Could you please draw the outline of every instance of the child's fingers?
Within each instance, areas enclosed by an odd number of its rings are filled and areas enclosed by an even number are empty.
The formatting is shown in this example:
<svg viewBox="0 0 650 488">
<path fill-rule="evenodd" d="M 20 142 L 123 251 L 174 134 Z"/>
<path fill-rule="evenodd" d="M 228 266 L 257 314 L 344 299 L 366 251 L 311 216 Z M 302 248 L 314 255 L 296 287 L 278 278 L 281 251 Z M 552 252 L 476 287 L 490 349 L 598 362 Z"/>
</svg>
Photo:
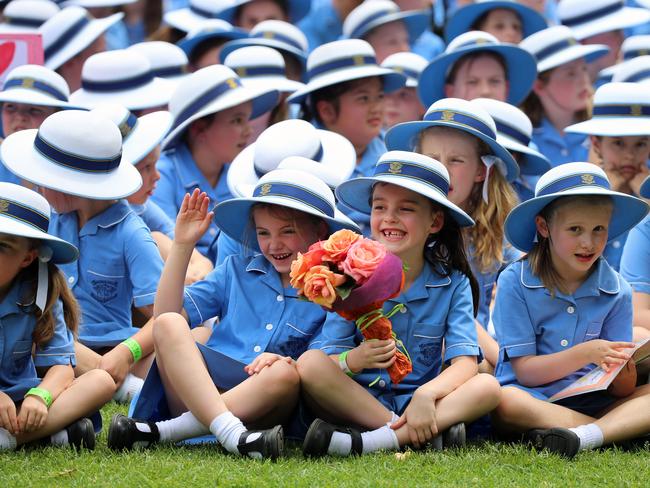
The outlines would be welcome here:
<svg viewBox="0 0 650 488">
<path fill-rule="evenodd" d="M 637 345 L 633 342 L 610 342 L 610 346 L 614 349 L 621 349 L 632 348 L 636 346 Z"/>
<path fill-rule="evenodd" d="M 403 414 L 399 419 L 390 425 L 390 428 L 394 430 L 397 430 L 402 427 L 406 424 L 406 418 Z"/>
<path fill-rule="evenodd" d="M 187 211 L 188 206 L 190 197 L 190 193 L 186 193 L 183 198 L 179 211 L 179 215 L 180 214 L 184 212 Z"/>
</svg>

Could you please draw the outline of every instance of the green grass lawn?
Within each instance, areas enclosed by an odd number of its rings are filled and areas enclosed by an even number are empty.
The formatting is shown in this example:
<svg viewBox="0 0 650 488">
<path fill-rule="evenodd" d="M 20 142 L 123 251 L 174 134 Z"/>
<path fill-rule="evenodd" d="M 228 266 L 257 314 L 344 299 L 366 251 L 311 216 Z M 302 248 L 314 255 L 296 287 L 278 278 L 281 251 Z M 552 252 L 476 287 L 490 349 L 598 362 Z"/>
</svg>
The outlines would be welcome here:
<svg viewBox="0 0 650 488">
<path fill-rule="evenodd" d="M 217 447 L 160 447 L 152 450 L 116 454 L 106 448 L 106 428 L 98 439 L 95 451 L 78 454 L 66 449 L 49 448 L 22 450 L 0 454 L 0 487 L 55 486 L 106 486 L 135 488 L 153 486 L 329 486 L 338 488 L 345 486 L 426 486 L 439 485 L 466 486 L 523 486 L 530 488 L 553 485 L 572 486 L 650 486 L 650 449 L 631 452 L 612 449 L 580 454 L 574 461 L 566 461 L 554 455 L 534 453 L 523 447 L 492 443 L 473 446 L 462 450 L 438 452 L 411 452 L 401 460 L 392 453 L 382 453 L 360 458 L 330 458 L 317 461 L 303 459 L 298 446 L 289 446 L 287 457 L 276 463 L 255 461 L 226 455 Z M 105 428 L 114 412 L 126 413 L 126 408 L 110 404 L 103 409 Z"/>
</svg>

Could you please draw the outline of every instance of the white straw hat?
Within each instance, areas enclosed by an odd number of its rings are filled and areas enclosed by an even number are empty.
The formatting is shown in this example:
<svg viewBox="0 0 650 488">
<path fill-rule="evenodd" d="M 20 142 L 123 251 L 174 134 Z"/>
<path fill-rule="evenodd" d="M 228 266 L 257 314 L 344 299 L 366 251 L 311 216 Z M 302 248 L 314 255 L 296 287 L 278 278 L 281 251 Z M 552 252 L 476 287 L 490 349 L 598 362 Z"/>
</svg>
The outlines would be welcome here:
<svg viewBox="0 0 650 488">
<path fill-rule="evenodd" d="M 151 70 L 151 66 L 147 58 L 133 50 L 114 50 L 94 54 L 85 61 L 82 70 L 81 88 L 73 93 L 70 98 L 73 103 L 90 108 L 102 103 L 118 103 L 132 110 L 139 110 L 166 106 L 170 100 L 174 85 L 166 80 L 154 76 Z"/>
<path fill-rule="evenodd" d="M 592 116 L 589 120 L 565 127 L 565 132 L 569 132 L 603 136 L 621 136 L 650 135 L 650 92 L 647 85 L 632 83 L 619 83 L 614 82 L 599 86 L 594 95 L 594 104 Z"/>
<path fill-rule="evenodd" d="M 375 0 L 368 2 L 363 2 L 351 11 L 343 23 L 342 29 L 344 38 L 363 38 L 373 29 L 391 22 L 402 21 L 407 29 L 411 43 L 415 42 L 419 37 L 429 26 L 431 20 L 430 15 L 426 10 L 417 10 L 401 11 L 398 5 L 394 2 L 390 0 Z"/>
<path fill-rule="evenodd" d="M 56 2 L 48 0 L 13 0 L 7 4 L 2 13 L 3 20 L 0 24 L 0 32 L 5 33 L 18 32 L 29 33 L 36 32 L 42 24 L 57 13 L 60 9 Z"/>
<path fill-rule="evenodd" d="M 303 101 L 313 92 L 329 86 L 348 81 L 377 76 L 383 79 L 383 90 L 388 93 L 404 86 L 406 80 L 405 76 L 392 70 L 380 67 L 377 63 L 374 51 L 370 44 L 363 40 L 357 39 L 345 39 L 324 44 L 318 47 L 309 55 L 307 65 L 307 82 L 306 86 L 289 97 L 288 101 L 292 103 L 299 103 Z"/>
<path fill-rule="evenodd" d="M 627 7 L 624 0 L 560 0 L 557 9 L 557 13 L 561 23 L 573 29 L 578 40 L 582 40 L 595 35 L 616 30 L 619 30 L 650 22 L 650 11 L 646 9 Z"/>
<path fill-rule="evenodd" d="M 623 82 L 636 83 L 647 82 L 650 78 L 650 55 L 645 55 L 643 56 L 639 56 L 623 63 L 619 65 L 618 69 L 614 73 L 612 77 L 612 82 Z"/>
<path fill-rule="evenodd" d="M 0 102 L 9 102 L 42 106 L 62 108 L 76 108 L 75 105 L 69 103 L 69 88 L 63 77 L 54 71 L 43 66 L 29 64 L 16 67 L 6 77 L 0 97 Z"/>
<path fill-rule="evenodd" d="M 423 57 L 417 54 L 409 52 L 402 52 L 398 53 L 395 53 L 385 58 L 381 65 L 384 68 L 391 69 L 406 76 L 406 87 L 417 87 L 419 78 L 421 73 L 428 64 L 428 61 Z"/>
<path fill-rule="evenodd" d="M 203 21 L 193 29 L 182 39 L 178 43 L 178 47 L 184 51 L 188 58 L 191 58 L 194 50 L 201 44 L 206 41 L 213 39 L 217 40 L 221 38 L 225 44 L 226 41 L 247 38 L 248 34 L 244 30 L 234 27 L 226 21 L 221 19 L 208 19 Z"/>
<path fill-rule="evenodd" d="M 61 2 L 63 6 L 67 6 L 72 5 L 80 6 L 87 9 L 98 8 L 104 8 L 117 7 L 134 3 L 138 0 L 65 0 Z"/>
<path fill-rule="evenodd" d="M 71 6 L 63 9 L 49 19 L 40 27 L 38 32 L 42 35 L 44 52 L 45 66 L 55 70 L 88 47 L 107 30 L 123 17 L 124 13 L 117 13 L 101 19 L 96 19 L 90 15 L 86 9 L 76 6 Z"/>
<path fill-rule="evenodd" d="M 122 137 L 117 126 L 108 119 L 86 111 L 74 110 L 64 110 L 49 116 L 41 125 L 39 129 L 30 129 L 17 132 L 7 137 L 0 147 L 0 156 L 5 166 L 19 177 L 37 185 L 80 197 L 99 200 L 110 200 L 123 198 L 132 194 L 139 189 L 142 184 L 141 176 L 133 165 L 122 159 Z"/>
<path fill-rule="evenodd" d="M 293 24 L 295 24 L 303 18 L 309 12 L 311 5 L 311 1 L 307 0 L 285 0 L 283 3 L 287 5 L 288 20 Z M 220 0 L 220 5 L 228 4 L 228 6 L 222 8 L 218 16 L 231 23 L 234 23 L 234 19 L 237 9 L 254 0 Z"/>
<path fill-rule="evenodd" d="M 606 82 L 611 81 L 627 81 L 622 79 L 613 80 L 613 74 L 627 64 L 627 62 L 637 57 L 650 55 L 650 35 L 633 35 L 624 40 L 621 46 L 621 52 L 622 62 L 613 65 L 605 68 L 599 72 L 598 79 Z"/>
<path fill-rule="evenodd" d="M 137 52 L 147 58 L 151 66 L 151 71 L 154 77 L 161 78 L 173 83 L 174 89 L 180 81 L 189 75 L 188 59 L 184 51 L 176 45 L 165 41 L 147 41 L 131 45 L 128 50 Z"/>
<path fill-rule="evenodd" d="M 138 117 L 123 106 L 116 104 L 104 104 L 96 107 L 91 112 L 112 121 L 118 128 L 122 136 L 122 160 L 136 165 L 144 159 L 155 147 L 159 145 L 171 127 L 172 117 L 168 111 L 157 111 Z"/>
<path fill-rule="evenodd" d="M 301 119 L 289 119 L 272 125 L 263 131 L 256 140 L 237 155 L 230 166 L 227 177 L 227 181 L 230 192 L 237 196 L 249 196 L 261 176 L 277 168 L 281 161 L 292 156 L 299 156 L 314 161 L 318 164 L 318 171 L 311 171 L 333 189 L 352 175 L 356 164 L 356 153 L 352 144 L 345 137 L 330 131 L 317 129 L 311 124 Z"/>
<path fill-rule="evenodd" d="M 163 17 L 164 22 L 172 27 L 185 32 L 189 32 L 197 28 L 203 21 L 211 19 L 223 18 L 221 14 L 226 6 L 222 0 L 189 0 L 188 7 L 183 8 L 166 12 Z"/>
<path fill-rule="evenodd" d="M 252 119 L 272 109 L 278 103 L 278 91 L 267 88 L 255 88 L 245 87 L 234 71 L 224 65 L 212 65 L 203 68 L 193 73 L 181 82 L 173 94 L 168 107 L 174 118 L 171 131 L 163 143 L 163 149 L 171 148 L 177 144 L 182 134 L 192 122 L 208 115 L 251 101 L 253 104 Z"/>
<path fill-rule="evenodd" d="M 548 70 L 579 59 L 584 58 L 587 63 L 591 62 L 605 55 L 609 50 L 608 46 L 597 44 L 582 45 L 576 39 L 573 32 L 569 27 L 563 26 L 553 26 L 533 34 L 522 41 L 519 46 L 532 54 L 537 59 L 537 69 L 538 73 L 542 73 Z"/>
</svg>

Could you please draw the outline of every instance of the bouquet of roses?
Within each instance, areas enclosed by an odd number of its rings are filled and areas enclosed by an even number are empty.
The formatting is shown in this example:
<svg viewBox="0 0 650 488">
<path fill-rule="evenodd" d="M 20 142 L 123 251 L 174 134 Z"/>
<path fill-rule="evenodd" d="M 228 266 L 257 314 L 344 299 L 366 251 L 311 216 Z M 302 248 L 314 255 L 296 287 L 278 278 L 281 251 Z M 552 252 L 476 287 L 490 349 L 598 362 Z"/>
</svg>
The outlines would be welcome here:
<svg viewBox="0 0 650 488">
<path fill-rule="evenodd" d="M 331 235 L 328 240 L 314 243 L 305 254 L 299 253 L 297 259 L 292 263 L 290 275 L 292 286 L 298 290 L 298 294 L 313 302 L 337 313 L 348 320 L 353 320 L 365 339 L 395 339 L 398 346 L 395 362 L 388 368 L 391 381 L 396 384 L 412 371 L 412 364 L 401 341 L 397 339 L 392 329 L 390 317 L 402 307 L 398 306 L 386 315 L 382 309 L 384 302 L 399 295 L 405 282 L 401 260 L 393 254 L 389 253 L 383 245 L 375 241 L 363 237 L 349 230 L 340 230 Z"/>
</svg>

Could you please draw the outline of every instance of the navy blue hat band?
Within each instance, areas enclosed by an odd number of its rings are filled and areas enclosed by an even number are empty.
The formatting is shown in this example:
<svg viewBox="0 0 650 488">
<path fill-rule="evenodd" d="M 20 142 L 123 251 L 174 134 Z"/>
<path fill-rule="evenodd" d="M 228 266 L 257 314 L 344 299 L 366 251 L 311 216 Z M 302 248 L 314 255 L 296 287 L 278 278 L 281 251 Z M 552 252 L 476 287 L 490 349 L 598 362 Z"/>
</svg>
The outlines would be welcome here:
<svg viewBox="0 0 650 488">
<path fill-rule="evenodd" d="M 645 80 L 649 78 L 650 78 L 650 70 L 642 70 L 629 77 L 624 81 L 629 82 L 637 82 Z"/>
<path fill-rule="evenodd" d="M 90 23 L 91 20 L 89 16 L 84 16 L 77 21 L 61 34 L 59 38 L 46 49 L 44 51 L 44 56 L 45 60 L 50 59 L 55 54 L 68 44 L 70 40 L 78 34 L 80 30 Z"/>
<path fill-rule="evenodd" d="M 151 70 L 151 74 L 155 77 L 165 78 L 169 77 L 182 75 L 188 73 L 188 67 L 183 65 L 184 66 L 176 66 L 160 68 Z"/>
<path fill-rule="evenodd" d="M 36 19 L 24 17 L 5 17 L 4 20 L 7 24 L 24 27 L 34 27 L 36 28 L 41 26 L 44 22 L 44 21 Z"/>
<path fill-rule="evenodd" d="M 128 114 L 127 116 L 118 126 L 122 136 L 124 142 L 131 134 L 138 122 L 137 116 L 131 112 L 127 110 Z"/>
<path fill-rule="evenodd" d="M 508 136 L 516 140 L 525 146 L 528 146 L 531 140 L 526 134 L 509 125 L 502 123 L 495 119 L 495 124 L 498 132 Z"/>
<path fill-rule="evenodd" d="M 470 128 L 483 134 L 493 139 L 496 139 L 496 135 L 490 127 L 481 121 L 471 116 L 449 110 L 436 110 L 425 115 L 424 121 L 440 121 L 447 122 L 451 124 L 461 125 Z"/>
<path fill-rule="evenodd" d="M 584 173 L 582 174 L 575 174 L 562 178 L 551 183 L 537 192 L 535 196 L 540 197 L 561 192 L 572 189 L 587 186 L 597 186 L 610 191 L 610 185 L 607 179 L 595 174 L 589 173 Z"/>
<path fill-rule="evenodd" d="M 275 32 L 269 31 L 265 31 L 263 32 L 259 32 L 250 36 L 253 38 L 266 39 L 277 40 L 286 43 L 299 50 L 304 52 L 304 48 L 297 42 L 293 38 Z"/>
<path fill-rule="evenodd" d="M 447 180 L 438 173 L 435 169 L 413 164 L 408 162 L 396 161 L 379 162 L 375 167 L 373 176 L 386 175 L 390 176 L 405 177 L 417 180 L 427 185 L 432 187 L 446 196 L 449 191 L 449 184 Z"/>
<path fill-rule="evenodd" d="M 568 48 L 578 44 L 577 40 L 571 37 L 571 38 L 561 40 L 548 46 L 540 51 L 534 55 L 538 63 L 541 62 L 551 56 Z"/>
<path fill-rule="evenodd" d="M 198 97 L 183 110 L 179 114 L 175 119 L 171 130 L 173 130 L 209 103 L 213 101 L 224 93 L 231 90 L 241 87 L 241 81 L 237 78 L 230 78 L 225 81 L 213 87 Z"/>
<path fill-rule="evenodd" d="M 216 13 L 206 10 L 200 8 L 192 5 L 190 5 L 189 10 L 190 8 L 190 11 L 200 16 L 211 19 L 218 18 L 218 13 Z"/>
<path fill-rule="evenodd" d="M 593 116 L 650 116 L 650 105 L 633 104 L 627 105 L 623 104 L 617 105 L 598 105 L 593 108 Z"/>
<path fill-rule="evenodd" d="M 254 66 L 250 67 L 238 67 L 233 69 L 242 78 L 246 77 L 265 76 L 273 75 L 280 76 L 285 76 L 285 71 L 283 68 L 276 66 Z"/>
<path fill-rule="evenodd" d="M 369 25 L 376 20 L 391 14 L 394 13 L 390 10 L 384 10 L 377 12 L 368 17 L 353 30 L 349 37 L 352 38 L 358 38 L 365 34 L 368 26 Z"/>
<path fill-rule="evenodd" d="M 320 65 L 313 68 L 307 72 L 307 79 L 311 80 L 318 75 L 343 68 L 354 67 L 359 67 L 371 65 L 377 65 L 375 56 L 370 56 L 359 55 L 335 60 Z"/>
<path fill-rule="evenodd" d="M 646 55 L 650 55 L 650 49 L 639 49 L 637 50 L 633 50 L 625 52 L 623 57 L 626 61 L 637 57 Z"/>
<path fill-rule="evenodd" d="M 257 186 L 254 191 L 253 197 L 265 197 L 270 196 L 286 198 L 301 203 L 317 210 L 330 218 L 334 218 L 335 213 L 333 207 L 329 201 L 314 193 L 302 187 L 285 183 L 264 183 Z"/>
<path fill-rule="evenodd" d="M 13 88 L 22 88 L 36 90 L 48 94 L 61 101 L 65 102 L 68 100 L 66 95 L 51 85 L 41 81 L 36 80 L 32 78 L 12 78 L 14 79 L 7 80 L 4 86 L 5 90 Z"/>
<path fill-rule="evenodd" d="M 41 212 L 15 201 L 6 198 L 0 197 L 0 216 L 5 216 L 29 225 L 40 231 L 47 233 L 49 224 L 49 217 Z"/>
<path fill-rule="evenodd" d="M 413 78 L 417 81 L 419 79 L 420 73 L 414 70 L 412 70 L 405 68 L 397 66 L 393 67 L 388 67 L 391 69 L 408 77 L 409 78 Z"/>
<path fill-rule="evenodd" d="M 154 77 L 150 70 L 140 75 L 125 79 L 120 80 L 98 81 L 82 80 L 81 84 L 83 89 L 92 92 L 110 92 L 128 90 L 138 88 L 144 86 L 152 81 Z"/>
<path fill-rule="evenodd" d="M 50 161 L 61 166 L 74 170 L 89 173 L 105 173 L 110 172 L 119 167 L 122 155 L 121 151 L 113 157 L 108 158 L 94 159 L 84 157 L 64 151 L 45 141 L 38 132 L 34 141 L 34 148 L 44 157 Z"/>
<path fill-rule="evenodd" d="M 624 1 L 620 1 L 611 5 L 605 6 L 599 9 L 577 16 L 565 19 L 562 20 L 562 24 L 571 27 L 594 20 L 596 20 L 604 16 L 608 15 L 624 8 Z"/>
</svg>

